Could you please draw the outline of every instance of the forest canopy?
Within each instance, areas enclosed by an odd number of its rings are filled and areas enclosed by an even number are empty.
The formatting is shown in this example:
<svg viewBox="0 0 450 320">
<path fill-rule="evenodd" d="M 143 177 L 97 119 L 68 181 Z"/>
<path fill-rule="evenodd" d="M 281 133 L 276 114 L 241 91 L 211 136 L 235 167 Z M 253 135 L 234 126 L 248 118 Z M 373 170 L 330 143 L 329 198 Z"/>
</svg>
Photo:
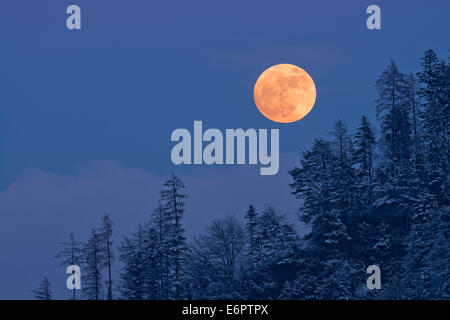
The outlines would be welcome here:
<svg viewBox="0 0 450 320">
<path fill-rule="evenodd" d="M 337 120 L 329 133 L 329 139 L 316 139 L 310 149 L 302 153 L 297 167 L 290 169 L 292 195 L 299 199 L 298 218 L 311 227 L 307 235 L 300 237 L 292 223 L 274 207 L 256 208 L 250 204 L 248 210 L 239 217 L 226 216 L 213 221 L 204 233 L 188 241 L 182 224 L 187 199 L 183 182 L 174 173 L 162 186 L 159 202 L 148 221 L 136 228 L 135 232 L 122 238 L 118 246 L 113 246 L 113 221 L 106 215 L 99 228 L 94 228 L 88 241 L 80 244 L 72 234 L 58 256 L 64 265 L 81 264 L 83 272 L 82 298 L 91 299 L 450 299 L 450 206 L 449 191 L 450 139 L 449 110 L 450 70 L 448 62 L 440 59 L 433 50 L 427 50 L 419 63 L 420 71 L 415 74 L 403 73 L 394 61 L 390 62 L 376 81 L 377 98 L 374 103 L 377 113 L 377 124 L 372 124 L 367 116 L 362 117 L 355 132 L 350 132 L 344 120 Z M 381 290 L 368 290 L 366 286 L 366 267 L 377 264 L 383 273 Z M 36 294 L 37 299 L 51 299 L 50 285 L 46 277 Z M 116 275 L 110 270 L 116 258 L 120 263 L 120 275 Z M 80 298 L 73 291 L 72 299 Z"/>
</svg>

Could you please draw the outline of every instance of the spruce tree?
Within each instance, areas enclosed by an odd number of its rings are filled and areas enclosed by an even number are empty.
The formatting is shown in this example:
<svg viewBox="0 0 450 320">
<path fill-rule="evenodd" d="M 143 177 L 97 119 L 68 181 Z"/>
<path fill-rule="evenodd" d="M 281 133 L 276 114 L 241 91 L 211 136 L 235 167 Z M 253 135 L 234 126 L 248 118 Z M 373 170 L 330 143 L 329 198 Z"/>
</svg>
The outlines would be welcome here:
<svg viewBox="0 0 450 320">
<path fill-rule="evenodd" d="M 378 217 L 377 230 L 378 234 L 374 246 L 375 255 L 389 280 L 386 286 L 391 286 L 393 298 L 398 298 L 401 294 L 400 284 L 401 262 L 405 253 L 405 238 L 410 228 L 411 211 L 417 201 L 414 186 L 414 168 L 412 158 L 411 145 L 412 127 L 410 119 L 410 89 L 406 76 L 400 72 L 395 62 L 391 61 L 390 65 L 384 70 L 376 83 L 376 87 L 379 96 L 377 100 L 377 116 L 380 123 L 382 137 L 379 145 L 382 151 L 382 161 L 377 169 L 376 200 L 374 204 Z"/>
<path fill-rule="evenodd" d="M 83 295 L 89 300 L 99 300 L 102 296 L 102 276 L 101 271 L 105 265 L 105 260 L 104 251 L 102 248 L 102 238 L 96 229 L 92 229 L 90 238 L 83 246 L 82 253 L 84 265 L 83 269 Z"/>
<path fill-rule="evenodd" d="M 322 139 L 316 139 L 311 150 L 304 152 L 301 161 L 301 166 L 293 169 L 289 172 L 293 179 L 293 183 L 290 184 L 293 194 L 298 198 L 303 200 L 303 204 L 300 211 L 300 219 L 306 223 L 315 223 L 315 218 L 324 212 L 331 210 L 333 206 L 331 199 L 332 186 L 331 182 L 334 169 L 332 165 L 333 159 L 333 154 L 329 142 Z"/>
<path fill-rule="evenodd" d="M 157 284 L 158 280 L 158 274 L 155 266 L 157 258 L 155 249 L 157 240 L 156 231 L 150 228 L 139 225 L 137 231 L 129 237 L 124 238 L 119 248 L 120 258 L 124 266 L 120 273 L 121 283 L 120 291 L 123 298 L 131 300 L 135 300 L 154 299 L 159 297 Z"/>
<path fill-rule="evenodd" d="M 61 259 L 61 266 L 65 266 L 66 268 L 71 265 L 80 265 L 81 261 L 81 243 L 77 242 L 73 233 L 69 237 L 69 241 L 61 243 L 64 247 L 56 256 L 56 258 Z M 73 289 L 73 300 L 76 300 L 76 289 Z"/>
<path fill-rule="evenodd" d="M 331 145 L 334 151 L 334 155 L 330 163 L 333 168 L 332 183 L 332 200 L 335 204 L 335 208 L 342 212 L 350 212 L 356 206 L 355 181 L 354 171 L 352 166 L 353 150 L 353 145 L 346 124 L 341 120 L 337 120 L 334 124 L 334 129 L 329 133 L 333 136 L 333 141 Z"/>
<path fill-rule="evenodd" d="M 423 179 L 425 175 L 424 152 L 422 135 L 422 124 L 421 119 L 423 116 L 423 112 L 420 101 L 418 82 L 417 78 L 411 73 L 407 79 L 409 86 L 409 94 L 410 116 L 412 120 L 413 136 L 412 134 L 413 146 L 412 151 L 414 163 L 415 174 L 418 179 Z"/>
<path fill-rule="evenodd" d="M 424 111 L 422 115 L 423 119 L 424 139 L 428 163 L 428 186 L 430 191 L 441 204 L 449 204 L 449 198 L 448 194 L 449 186 L 448 178 L 449 170 L 449 138 L 449 128 L 450 124 L 449 119 L 449 75 L 448 68 L 444 61 L 440 61 L 433 50 L 428 50 L 422 59 L 421 64 L 422 70 L 417 75 L 422 86 L 419 92 L 423 102 Z"/>
<path fill-rule="evenodd" d="M 404 74 L 400 73 L 395 63 L 392 60 L 391 63 L 383 72 L 376 84 L 379 95 L 377 101 L 377 112 L 380 122 L 382 138 L 380 145 L 383 151 L 384 157 L 378 172 L 379 183 L 378 194 L 379 198 L 375 206 L 397 213 L 403 221 L 403 227 L 406 232 L 408 228 L 408 216 L 407 211 L 409 207 L 410 186 L 412 169 L 411 154 L 411 126 L 408 109 L 409 95 L 409 88 Z"/>
<path fill-rule="evenodd" d="M 187 196 L 184 194 L 185 186 L 181 180 L 176 175 L 172 174 L 171 178 L 164 183 L 161 193 L 161 204 L 163 212 L 168 218 L 170 222 L 170 229 L 168 230 L 169 255 L 171 271 L 173 272 L 173 279 L 172 283 L 173 287 L 171 297 L 177 299 L 181 298 L 181 290 L 183 270 L 182 270 L 186 252 L 187 250 L 186 239 L 184 235 L 184 230 L 182 226 L 182 220 L 185 210 L 185 200 Z"/>
<path fill-rule="evenodd" d="M 112 244 L 112 238 L 113 230 L 112 228 L 113 222 L 109 216 L 105 215 L 102 220 L 102 223 L 99 231 L 99 235 L 101 238 L 102 245 L 103 255 L 105 259 L 105 266 L 107 269 L 108 280 L 107 281 L 107 299 L 111 301 L 113 297 L 112 292 L 112 264 L 114 260 L 114 254 Z"/>
<path fill-rule="evenodd" d="M 249 252 L 251 263 L 253 263 L 255 252 L 257 248 L 257 231 L 258 215 L 254 206 L 250 205 L 248 210 L 245 216 L 246 224 L 246 229 L 248 237 L 249 248 Z"/>
<path fill-rule="evenodd" d="M 298 256 L 299 247 L 297 235 L 292 225 L 287 222 L 286 217 L 278 212 L 272 206 L 267 206 L 258 218 L 257 232 L 258 246 L 255 255 L 255 263 L 250 275 L 251 279 L 251 285 L 250 292 L 251 298 L 266 299 L 273 299 L 278 298 L 282 291 L 284 282 L 294 280 L 299 265 Z"/>
<path fill-rule="evenodd" d="M 361 201 L 363 205 L 369 205 L 373 202 L 374 172 L 374 165 L 376 142 L 373 129 L 367 117 L 363 116 L 357 129 L 354 139 L 355 150 L 354 155 L 354 161 L 356 165 L 356 175 L 358 180 L 357 187 L 358 193 L 360 196 Z"/>
<path fill-rule="evenodd" d="M 172 229 L 172 223 L 171 218 L 163 207 L 160 199 L 158 205 L 152 214 L 152 225 L 156 233 L 156 248 L 155 248 L 157 256 L 156 267 L 156 271 L 158 275 L 158 299 L 167 299 L 169 295 L 170 283 L 169 273 L 170 255 L 171 252 L 170 233 L 169 233 Z"/>
<path fill-rule="evenodd" d="M 40 288 L 36 290 L 32 290 L 33 294 L 34 294 L 36 299 L 39 300 L 52 300 L 52 292 L 51 288 L 50 283 L 47 277 L 44 277 L 44 278 L 39 287 Z"/>
</svg>

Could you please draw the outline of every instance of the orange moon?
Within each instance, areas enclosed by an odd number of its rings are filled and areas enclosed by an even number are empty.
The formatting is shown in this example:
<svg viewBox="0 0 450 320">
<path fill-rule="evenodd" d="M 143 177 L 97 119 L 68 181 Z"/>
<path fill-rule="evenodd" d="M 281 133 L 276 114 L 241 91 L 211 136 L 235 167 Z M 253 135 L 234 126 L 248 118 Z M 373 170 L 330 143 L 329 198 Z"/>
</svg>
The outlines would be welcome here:
<svg viewBox="0 0 450 320">
<path fill-rule="evenodd" d="M 281 123 L 289 123 L 297 121 L 306 116 L 314 106 L 316 98 L 316 88 L 313 80 L 306 71 L 294 65 L 288 64 L 278 64 L 269 68 L 262 73 L 257 80 L 254 87 L 254 100 L 257 107 L 262 114 L 267 118 L 273 121 Z"/>
</svg>

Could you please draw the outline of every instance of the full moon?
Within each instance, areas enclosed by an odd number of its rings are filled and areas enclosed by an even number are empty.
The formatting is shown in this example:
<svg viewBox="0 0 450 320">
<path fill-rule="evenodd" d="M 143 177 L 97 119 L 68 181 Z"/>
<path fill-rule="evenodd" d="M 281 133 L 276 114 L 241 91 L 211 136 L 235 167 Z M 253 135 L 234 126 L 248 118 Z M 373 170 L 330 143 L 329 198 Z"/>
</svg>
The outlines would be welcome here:
<svg viewBox="0 0 450 320">
<path fill-rule="evenodd" d="M 306 116 L 314 106 L 316 98 L 316 88 L 312 79 L 306 71 L 294 65 L 288 64 L 278 64 L 269 68 L 262 73 L 257 80 L 254 87 L 254 97 L 255 103 L 260 112 L 267 118 L 273 121 L 281 123 L 289 123 L 297 121 Z"/>
</svg>

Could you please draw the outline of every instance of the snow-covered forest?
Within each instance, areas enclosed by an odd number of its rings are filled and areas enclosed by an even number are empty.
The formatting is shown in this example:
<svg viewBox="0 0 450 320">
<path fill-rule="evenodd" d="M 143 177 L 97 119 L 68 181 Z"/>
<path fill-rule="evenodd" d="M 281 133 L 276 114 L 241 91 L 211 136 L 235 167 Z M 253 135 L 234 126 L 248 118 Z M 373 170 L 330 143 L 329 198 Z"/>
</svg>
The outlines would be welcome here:
<svg viewBox="0 0 450 320">
<path fill-rule="evenodd" d="M 393 60 L 381 73 L 375 85 L 379 96 L 373 104 L 377 111 L 377 123 L 371 123 L 367 117 L 362 117 L 356 132 L 349 132 L 343 120 L 337 120 L 329 133 L 329 139 L 316 139 L 310 150 L 304 152 L 299 159 L 299 165 L 290 171 L 292 196 L 299 199 L 298 218 L 310 226 L 310 232 L 301 238 L 292 224 L 273 207 L 256 208 L 251 205 L 240 217 L 225 216 L 212 222 L 206 231 L 191 241 L 187 241 L 183 227 L 186 199 L 184 183 L 175 174 L 163 184 L 159 202 L 147 223 L 137 226 L 134 233 L 113 241 L 113 223 L 107 215 L 85 243 L 80 243 L 73 234 L 57 257 L 64 265 L 77 264 L 82 267 L 82 290 L 73 292 L 73 299 L 450 299 L 450 217 L 449 180 L 450 150 L 449 101 L 450 79 L 449 61 L 442 60 L 430 49 L 419 62 L 420 71 L 416 74 L 405 74 Z M 376 264 L 381 268 L 381 290 L 368 290 L 366 267 Z M 52 298 L 47 278 L 36 292 L 36 297 L 42 299 Z M 113 273 L 112 263 L 121 264 L 120 274 Z"/>
</svg>

